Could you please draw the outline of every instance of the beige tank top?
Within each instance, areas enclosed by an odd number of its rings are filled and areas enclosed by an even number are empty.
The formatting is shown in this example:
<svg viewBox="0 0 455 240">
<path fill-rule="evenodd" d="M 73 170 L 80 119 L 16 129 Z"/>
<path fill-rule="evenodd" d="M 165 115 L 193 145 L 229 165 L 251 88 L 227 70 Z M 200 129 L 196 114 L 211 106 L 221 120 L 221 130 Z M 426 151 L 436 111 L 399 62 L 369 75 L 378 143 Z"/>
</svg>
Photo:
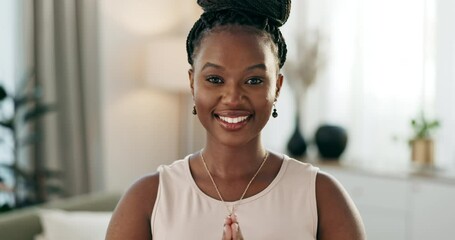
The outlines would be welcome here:
<svg viewBox="0 0 455 240">
<path fill-rule="evenodd" d="M 284 160 L 277 176 L 267 188 L 255 195 L 241 200 L 236 207 L 236 213 L 244 238 L 250 240 L 304 240 L 316 239 L 318 217 L 317 213 L 315 189 L 315 179 L 319 169 L 309 164 L 300 162 L 284 155 Z M 151 218 L 151 228 L 153 240 L 210 240 L 221 239 L 224 221 L 227 214 L 226 206 L 222 202 L 207 195 L 199 189 L 191 175 L 188 161 L 189 157 L 179 160 L 168 166 L 160 166 L 158 170 L 160 174 L 160 182 L 157 197 Z M 233 205 L 236 202 L 228 202 Z"/>
</svg>

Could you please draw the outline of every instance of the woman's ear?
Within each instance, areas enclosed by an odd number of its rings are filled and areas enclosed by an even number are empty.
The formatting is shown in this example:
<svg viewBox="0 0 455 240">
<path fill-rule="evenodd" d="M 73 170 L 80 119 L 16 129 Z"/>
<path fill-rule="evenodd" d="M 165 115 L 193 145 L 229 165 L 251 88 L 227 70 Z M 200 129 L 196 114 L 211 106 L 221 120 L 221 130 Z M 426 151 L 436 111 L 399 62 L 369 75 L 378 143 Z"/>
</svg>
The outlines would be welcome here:
<svg viewBox="0 0 455 240">
<path fill-rule="evenodd" d="M 192 68 L 188 70 L 188 75 L 190 84 L 191 92 L 191 93 L 194 99 L 194 70 Z"/>
<path fill-rule="evenodd" d="M 279 96 L 281 89 L 284 79 L 284 76 L 280 73 L 279 72 L 276 83 L 276 89 L 275 98 L 276 100 Z"/>
</svg>

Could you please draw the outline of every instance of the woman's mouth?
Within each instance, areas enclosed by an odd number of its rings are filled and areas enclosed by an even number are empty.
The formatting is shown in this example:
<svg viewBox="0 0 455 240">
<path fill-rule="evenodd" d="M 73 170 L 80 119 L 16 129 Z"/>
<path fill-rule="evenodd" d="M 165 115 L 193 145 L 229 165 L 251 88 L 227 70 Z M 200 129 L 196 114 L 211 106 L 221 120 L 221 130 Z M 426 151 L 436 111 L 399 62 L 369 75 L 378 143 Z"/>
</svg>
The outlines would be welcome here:
<svg viewBox="0 0 455 240">
<path fill-rule="evenodd" d="M 240 129 L 247 124 L 248 120 L 250 119 L 252 115 L 236 116 L 223 116 L 215 114 L 215 116 L 218 121 L 221 125 L 222 127 L 228 130 L 238 130 Z"/>
<path fill-rule="evenodd" d="M 229 117 L 219 116 L 219 118 L 223 121 L 227 123 L 237 123 L 245 121 L 248 117 L 249 116 L 234 117 L 236 118 Z"/>
</svg>

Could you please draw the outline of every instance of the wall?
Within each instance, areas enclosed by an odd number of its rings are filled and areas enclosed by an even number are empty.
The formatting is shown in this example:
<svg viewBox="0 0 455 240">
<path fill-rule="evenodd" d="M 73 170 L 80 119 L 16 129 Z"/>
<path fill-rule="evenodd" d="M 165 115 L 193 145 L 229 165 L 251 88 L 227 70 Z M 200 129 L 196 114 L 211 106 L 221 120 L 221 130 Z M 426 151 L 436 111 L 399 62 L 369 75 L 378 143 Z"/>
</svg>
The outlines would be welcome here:
<svg viewBox="0 0 455 240">
<path fill-rule="evenodd" d="M 178 137 L 179 99 L 175 94 L 162 92 L 145 84 L 144 74 L 145 68 L 144 64 L 146 48 L 149 39 L 155 35 L 164 32 L 176 22 L 171 19 L 166 20 L 166 16 L 173 16 L 173 14 L 165 14 L 172 10 L 171 6 L 175 1 L 158 2 L 153 0 L 145 1 L 136 0 L 132 1 L 106 0 L 101 0 L 99 5 L 100 41 L 101 108 L 103 165 L 104 185 L 105 190 L 123 190 L 136 179 L 145 174 L 155 171 L 160 164 L 169 163 L 178 158 Z"/>
<path fill-rule="evenodd" d="M 455 14 L 453 13 L 455 8 L 455 2 L 451 0 L 442 0 L 437 2 L 437 30 L 436 40 L 437 44 L 436 59 L 436 93 L 435 98 L 436 104 L 436 112 L 438 117 L 441 121 L 441 129 L 437 132 L 436 159 L 442 162 L 443 166 L 453 169 L 455 169 L 455 135 L 453 134 L 455 131 L 455 95 L 453 94 L 455 90 L 455 38 Z"/>
</svg>

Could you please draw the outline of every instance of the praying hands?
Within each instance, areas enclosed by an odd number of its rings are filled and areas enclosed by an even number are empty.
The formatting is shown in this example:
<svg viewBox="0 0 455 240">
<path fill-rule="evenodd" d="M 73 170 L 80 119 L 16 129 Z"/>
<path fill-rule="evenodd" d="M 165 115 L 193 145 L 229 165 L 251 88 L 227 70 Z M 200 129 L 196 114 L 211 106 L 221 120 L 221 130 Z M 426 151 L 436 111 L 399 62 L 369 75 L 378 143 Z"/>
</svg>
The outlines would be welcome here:
<svg viewBox="0 0 455 240">
<path fill-rule="evenodd" d="M 240 230 L 239 224 L 237 218 L 235 214 L 231 214 L 233 215 L 229 215 L 225 220 L 223 230 L 223 235 L 222 240 L 244 240 L 244 239 Z"/>
</svg>

